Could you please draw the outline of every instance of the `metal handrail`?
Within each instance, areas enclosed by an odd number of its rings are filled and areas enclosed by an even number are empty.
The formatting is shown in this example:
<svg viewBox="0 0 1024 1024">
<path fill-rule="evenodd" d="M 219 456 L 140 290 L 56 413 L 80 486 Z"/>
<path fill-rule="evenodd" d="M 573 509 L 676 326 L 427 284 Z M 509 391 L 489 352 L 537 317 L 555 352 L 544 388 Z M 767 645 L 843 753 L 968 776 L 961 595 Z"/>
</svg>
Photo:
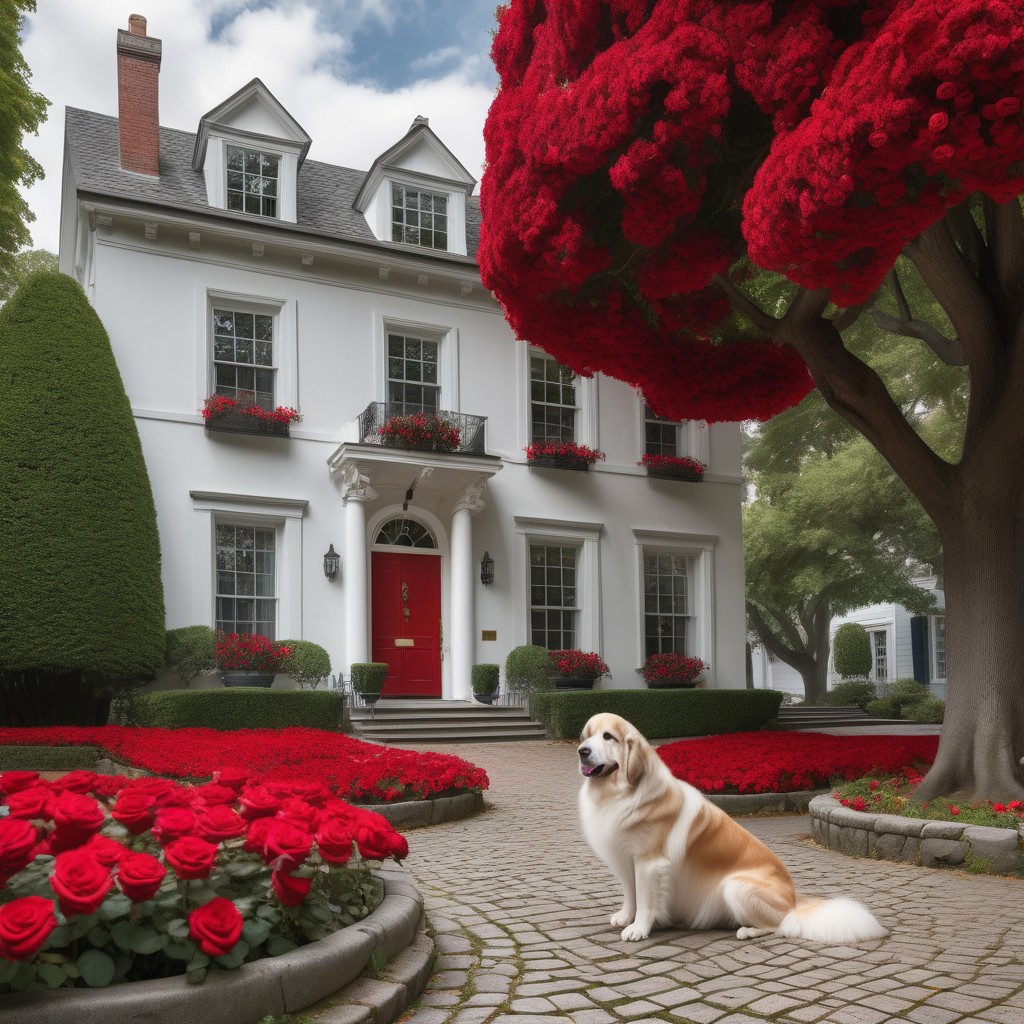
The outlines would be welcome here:
<svg viewBox="0 0 1024 1024">
<path fill-rule="evenodd" d="M 375 444 L 390 447 L 400 447 L 412 450 L 432 450 L 408 446 L 380 434 L 380 430 L 391 418 L 407 416 L 419 412 L 428 417 L 436 415 L 445 424 L 459 431 L 458 446 L 452 449 L 435 449 L 439 451 L 481 455 L 486 454 L 486 417 L 444 410 L 426 410 L 413 407 L 382 402 L 371 402 L 358 418 L 359 442 L 365 444 Z"/>
</svg>

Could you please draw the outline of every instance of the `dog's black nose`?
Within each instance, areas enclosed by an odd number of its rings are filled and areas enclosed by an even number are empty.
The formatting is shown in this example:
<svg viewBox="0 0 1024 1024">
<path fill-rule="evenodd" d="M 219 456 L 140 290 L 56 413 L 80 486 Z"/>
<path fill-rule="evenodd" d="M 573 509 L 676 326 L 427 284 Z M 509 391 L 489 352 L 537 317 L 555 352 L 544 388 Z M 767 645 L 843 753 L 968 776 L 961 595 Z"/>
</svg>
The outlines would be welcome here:
<svg viewBox="0 0 1024 1024">
<path fill-rule="evenodd" d="M 578 753 L 580 757 L 586 757 L 590 755 L 591 751 L 589 747 L 581 746 L 583 747 L 578 748 Z"/>
</svg>

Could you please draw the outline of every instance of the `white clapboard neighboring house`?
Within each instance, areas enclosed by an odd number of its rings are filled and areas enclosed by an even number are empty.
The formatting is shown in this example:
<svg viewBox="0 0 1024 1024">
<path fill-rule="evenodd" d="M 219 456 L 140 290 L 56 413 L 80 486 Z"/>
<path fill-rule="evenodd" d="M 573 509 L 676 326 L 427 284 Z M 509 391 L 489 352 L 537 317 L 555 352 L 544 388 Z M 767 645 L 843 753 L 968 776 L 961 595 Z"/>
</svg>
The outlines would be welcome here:
<svg viewBox="0 0 1024 1024">
<path fill-rule="evenodd" d="M 67 109 L 59 268 L 79 280 L 109 333 L 142 440 L 158 512 L 168 627 L 196 624 L 319 642 L 346 676 L 350 663 L 381 659 L 392 665 L 386 695 L 468 699 L 472 664 L 502 662 L 512 646 L 527 643 L 600 652 L 613 670 L 604 686 L 640 687 L 638 668 L 649 651 L 676 650 L 704 658 L 712 687 L 745 686 L 739 427 L 659 421 L 629 385 L 600 376 L 579 379 L 511 332 L 474 262 L 481 220 L 474 178 L 421 117 L 365 171 L 318 162 L 307 155 L 315 142 L 258 78 L 198 119 L 194 132 L 158 127 L 159 42 L 135 16 L 117 36 L 120 117 Z M 246 391 L 264 407 L 293 406 L 303 416 L 280 436 L 206 428 L 201 411 L 208 396 Z M 421 409 L 458 414 L 459 451 L 421 452 L 380 444 L 379 427 L 390 414 Z M 575 440 L 607 453 L 588 473 L 528 466 L 524 446 L 543 438 Z M 645 450 L 695 456 L 709 466 L 703 483 L 649 479 L 638 463 Z M 324 573 L 329 549 L 342 556 L 334 580 Z M 493 583 L 480 579 L 485 557 L 493 562 Z"/>
<path fill-rule="evenodd" d="M 938 578 L 931 576 L 914 581 L 935 598 L 935 607 L 929 615 L 918 617 L 899 604 L 888 603 L 866 606 L 834 618 L 831 625 L 832 640 L 840 626 L 848 622 L 858 622 L 868 631 L 872 652 L 871 682 L 881 683 L 910 678 L 929 686 L 935 696 L 945 700 L 946 680 L 944 591 L 940 588 Z M 802 699 L 804 692 L 802 679 L 797 671 L 774 657 L 761 645 L 753 650 L 754 684 L 756 688 L 771 688 L 790 693 Z M 841 681 L 832 661 L 833 643 L 830 647 L 829 689 Z"/>
</svg>

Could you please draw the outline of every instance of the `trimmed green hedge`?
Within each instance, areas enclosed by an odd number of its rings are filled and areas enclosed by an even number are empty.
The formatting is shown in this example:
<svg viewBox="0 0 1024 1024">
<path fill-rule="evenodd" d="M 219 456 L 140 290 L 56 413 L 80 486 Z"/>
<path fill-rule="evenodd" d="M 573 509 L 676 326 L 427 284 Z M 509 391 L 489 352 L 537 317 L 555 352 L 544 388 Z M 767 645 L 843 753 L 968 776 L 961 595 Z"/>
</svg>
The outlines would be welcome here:
<svg viewBox="0 0 1024 1024">
<path fill-rule="evenodd" d="M 138 725 L 169 728 L 206 727 L 221 730 L 248 729 L 272 729 L 296 726 L 333 731 L 344 731 L 344 704 L 342 695 L 332 691 L 304 690 L 278 690 L 254 687 L 233 687 L 220 689 L 159 691 L 138 697 Z"/>
<path fill-rule="evenodd" d="M 16 746 L 0 745 L 0 771 L 16 770 L 27 771 L 55 771 L 94 770 L 98 759 L 101 755 L 100 749 L 94 746 L 44 746 L 36 745 Z"/>
<path fill-rule="evenodd" d="M 473 665 L 471 671 L 471 682 L 473 694 L 492 694 L 497 690 L 499 683 L 499 665 L 487 663 Z"/>
<path fill-rule="evenodd" d="M 649 739 L 720 734 L 758 730 L 776 717 L 783 698 L 781 693 L 769 690 L 684 689 L 672 690 L 629 689 L 534 693 L 530 698 L 530 714 L 542 721 L 555 738 L 577 738 L 591 715 L 603 712 L 615 713 L 631 722 Z"/>
</svg>

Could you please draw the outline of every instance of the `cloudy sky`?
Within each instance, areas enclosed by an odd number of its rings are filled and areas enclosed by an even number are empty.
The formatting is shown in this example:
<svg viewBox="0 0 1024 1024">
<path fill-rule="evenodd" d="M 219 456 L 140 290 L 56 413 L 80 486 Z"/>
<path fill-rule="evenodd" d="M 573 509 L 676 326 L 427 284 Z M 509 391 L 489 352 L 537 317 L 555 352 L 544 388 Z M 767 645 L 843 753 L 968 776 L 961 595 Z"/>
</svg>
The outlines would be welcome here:
<svg viewBox="0 0 1024 1024">
<path fill-rule="evenodd" d="M 132 0 L 131 5 L 113 0 L 38 0 L 38 11 L 28 19 L 22 50 L 33 73 L 32 86 L 52 101 L 48 121 L 26 145 L 46 170 L 46 179 L 26 192 L 37 219 L 32 226 L 34 247 L 57 250 L 64 110 L 69 105 L 117 115 L 115 29 L 126 28 L 130 12 L 148 18 L 148 34 L 164 40 L 159 92 L 161 125 L 195 131 L 201 116 L 254 77 L 260 77 L 312 137 L 311 158 L 363 169 L 406 132 L 414 117 L 421 113 L 467 168 L 479 179 L 483 160 L 482 126 L 497 83 L 488 55 L 497 0 Z"/>
</svg>

